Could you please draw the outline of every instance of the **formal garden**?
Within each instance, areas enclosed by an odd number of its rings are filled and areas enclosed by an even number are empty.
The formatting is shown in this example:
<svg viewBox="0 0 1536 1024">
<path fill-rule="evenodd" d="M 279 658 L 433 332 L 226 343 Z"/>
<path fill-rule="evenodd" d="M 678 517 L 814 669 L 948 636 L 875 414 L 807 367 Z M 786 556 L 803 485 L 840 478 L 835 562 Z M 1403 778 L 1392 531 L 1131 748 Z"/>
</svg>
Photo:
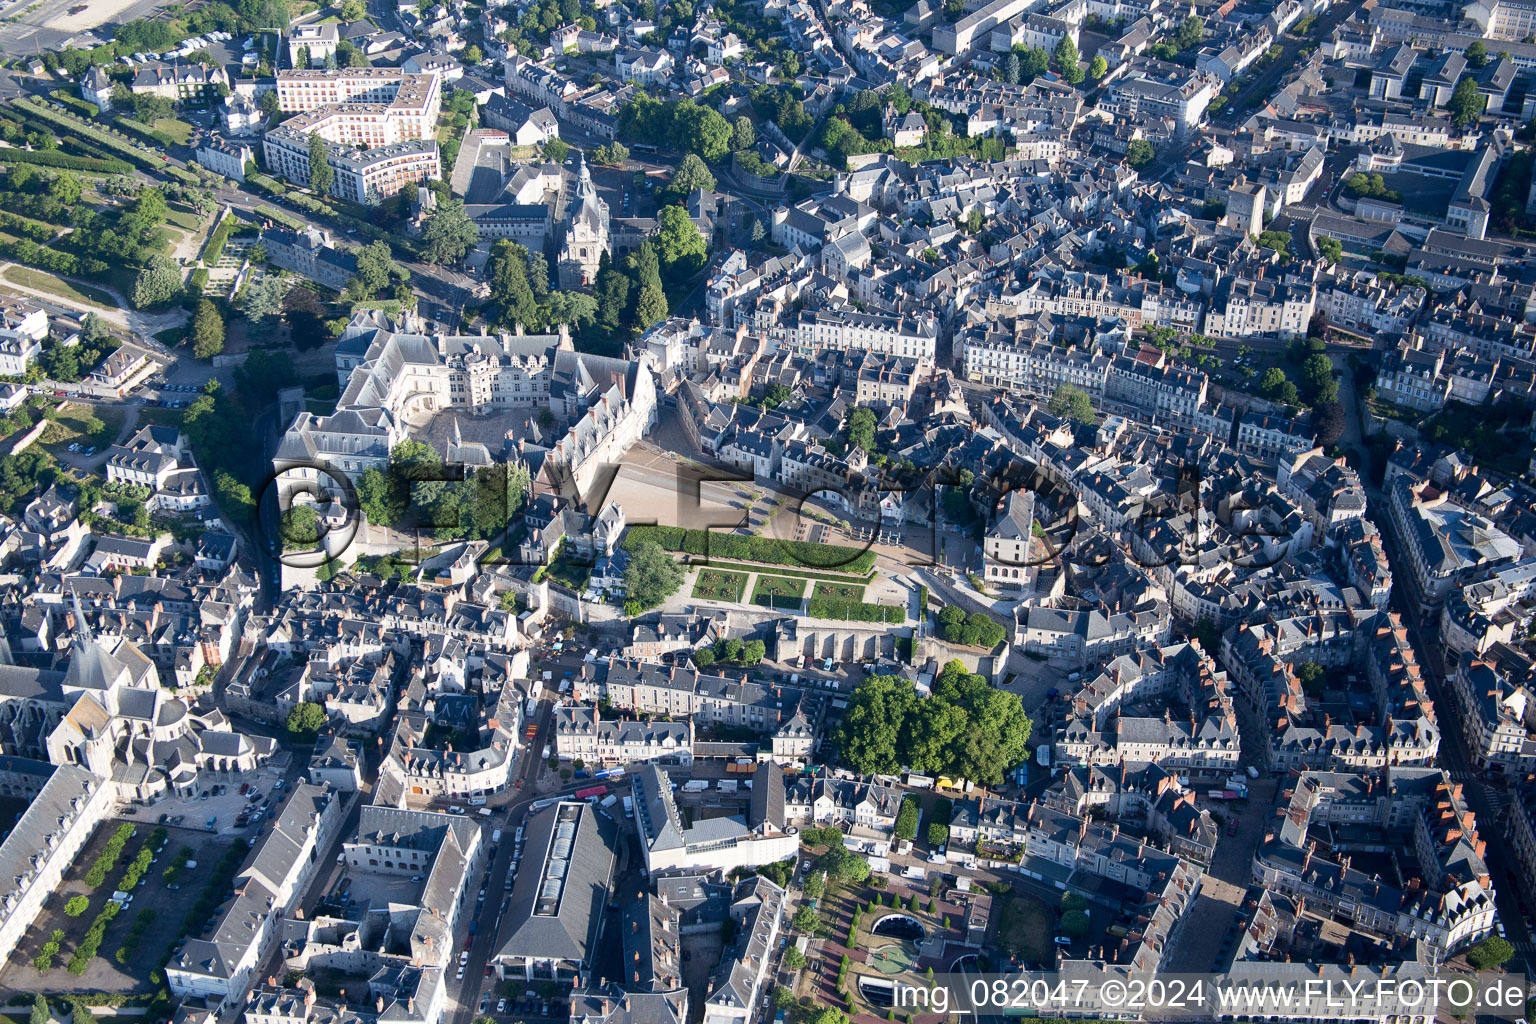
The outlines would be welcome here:
<svg viewBox="0 0 1536 1024">
<path fill-rule="evenodd" d="M 700 570 L 693 590 L 693 598 L 730 602 L 738 602 L 742 599 L 747 579 L 747 574 L 706 568 Z"/>
<path fill-rule="evenodd" d="M 777 609 L 793 610 L 798 609 L 805 590 L 805 580 L 780 576 L 758 575 L 753 591 L 752 598 L 753 603 Z"/>
</svg>

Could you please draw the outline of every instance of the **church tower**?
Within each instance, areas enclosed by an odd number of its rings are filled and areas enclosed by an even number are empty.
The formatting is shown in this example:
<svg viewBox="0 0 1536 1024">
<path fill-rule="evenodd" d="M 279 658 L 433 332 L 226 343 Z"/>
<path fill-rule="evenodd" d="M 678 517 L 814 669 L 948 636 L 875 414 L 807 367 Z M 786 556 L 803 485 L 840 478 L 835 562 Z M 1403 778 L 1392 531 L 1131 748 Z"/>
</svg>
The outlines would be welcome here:
<svg viewBox="0 0 1536 1024">
<path fill-rule="evenodd" d="M 583 153 L 579 157 L 579 175 L 574 195 L 567 214 L 564 240 L 558 259 L 559 287 L 563 289 L 588 288 L 593 286 L 602 255 L 609 247 L 609 213 L 607 205 L 598 195 Z"/>
</svg>

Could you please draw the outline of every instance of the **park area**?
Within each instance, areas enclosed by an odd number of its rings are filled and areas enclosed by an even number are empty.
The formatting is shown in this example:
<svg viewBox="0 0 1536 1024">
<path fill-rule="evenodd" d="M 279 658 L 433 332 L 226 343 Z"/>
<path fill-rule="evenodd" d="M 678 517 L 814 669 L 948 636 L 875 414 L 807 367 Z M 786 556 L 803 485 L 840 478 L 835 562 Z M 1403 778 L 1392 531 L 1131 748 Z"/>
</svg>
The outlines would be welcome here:
<svg viewBox="0 0 1536 1024">
<path fill-rule="evenodd" d="M 746 574 L 705 568 L 700 570 L 693 591 L 693 598 L 729 602 L 741 602 L 747 578 Z"/>
<path fill-rule="evenodd" d="M 805 589 L 805 580 L 785 577 L 759 574 L 757 578 L 752 597 L 752 603 L 776 609 L 798 610 Z"/>
<path fill-rule="evenodd" d="M 845 584 L 826 582 L 816 582 L 813 593 L 814 597 L 835 599 L 839 601 L 858 602 L 863 600 L 865 589 L 864 585 Z"/>
</svg>

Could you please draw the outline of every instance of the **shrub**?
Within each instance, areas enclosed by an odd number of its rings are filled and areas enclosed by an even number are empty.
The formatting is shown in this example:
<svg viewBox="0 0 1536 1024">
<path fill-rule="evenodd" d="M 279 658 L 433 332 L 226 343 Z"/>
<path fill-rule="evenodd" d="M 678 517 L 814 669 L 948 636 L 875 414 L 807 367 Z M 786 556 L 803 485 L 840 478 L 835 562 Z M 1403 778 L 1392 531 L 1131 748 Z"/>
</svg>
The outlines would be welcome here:
<svg viewBox="0 0 1536 1024">
<path fill-rule="evenodd" d="M 811 598 L 807 605 L 807 613 L 810 617 L 865 622 L 880 622 L 890 624 L 903 624 L 906 620 L 906 610 L 897 604 L 875 604 L 842 600 L 823 596 Z"/>
<path fill-rule="evenodd" d="M 915 839 L 919 823 L 920 811 L 919 805 L 913 797 L 909 796 L 903 798 L 894 827 L 895 834 L 898 839 L 907 840 Z"/>
<path fill-rule="evenodd" d="M 125 823 L 119 826 L 85 876 L 85 883 L 92 888 L 97 888 L 105 881 L 107 873 L 113 869 L 127 841 L 133 834 L 133 826 Z"/>
<path fill-rule="evenodd" d="M 1514 949 L 1507 940 L 1495 936 L 1491 936 L 1474 945 L 1467 953 L 1467 960 L 1474 969 L 1481 971 L 1502 965 L 1514 955 Z"/>
<path fill-rule="evenodd" d="M 233 215 L 224 217 L 209 238 L 203 253 L 202 261 L 210 266 L 216 263 L 220 257 L 230 236 L 239 222 Z"/>
</svg>

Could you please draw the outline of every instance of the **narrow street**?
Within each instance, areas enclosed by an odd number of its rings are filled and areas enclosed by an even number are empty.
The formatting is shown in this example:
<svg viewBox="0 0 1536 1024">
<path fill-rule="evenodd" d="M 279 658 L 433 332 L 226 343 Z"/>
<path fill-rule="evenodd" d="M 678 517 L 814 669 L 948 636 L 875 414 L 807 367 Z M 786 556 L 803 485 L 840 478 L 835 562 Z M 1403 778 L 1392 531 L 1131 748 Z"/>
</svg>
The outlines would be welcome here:
<svg viewBox="0 0 1536 1024">
<path fill-rule="evenodd" d="M 1518 883 L 1501 851 L 1504 846 L 1504 828 L 1500 813 L 1509 796 L 1485 781 L 1485 773 L 1476 766 L 1467 749 L 1460 727 L 1460 718 L 1447 686 L 1436 619 L 1424 622 L 1410 583 L 1412 569 L 1406 564 L 1390 522 L 1386 493 L 1373 484 L 1369 453 L 1362 441 L 1361 414 L 1350 373 L 1341 381 L 1341 400 L 1346 410 L 1346 428 L 1341 443 L 1354 442 L 1366 460 L 1360 472 L 1367 494 L 1367 514 L 1381 531 L 1383 546 L 1394 575 L 1390 609 L 1399 614 L 1417 654 L 1440 727 L 1439 764 L 1462 787 L 1463 795 L 1477 819 L 1479 835 L 1488 844 L 1489 854 L 1486 859 L 1495 889 L 1499 920 L 1505 925 L 1507 938 L 1516 950 L 1516 962 L 1528 976 L 1536 973 L 1536 939 L 1520 910 Z"/>
</svg>

